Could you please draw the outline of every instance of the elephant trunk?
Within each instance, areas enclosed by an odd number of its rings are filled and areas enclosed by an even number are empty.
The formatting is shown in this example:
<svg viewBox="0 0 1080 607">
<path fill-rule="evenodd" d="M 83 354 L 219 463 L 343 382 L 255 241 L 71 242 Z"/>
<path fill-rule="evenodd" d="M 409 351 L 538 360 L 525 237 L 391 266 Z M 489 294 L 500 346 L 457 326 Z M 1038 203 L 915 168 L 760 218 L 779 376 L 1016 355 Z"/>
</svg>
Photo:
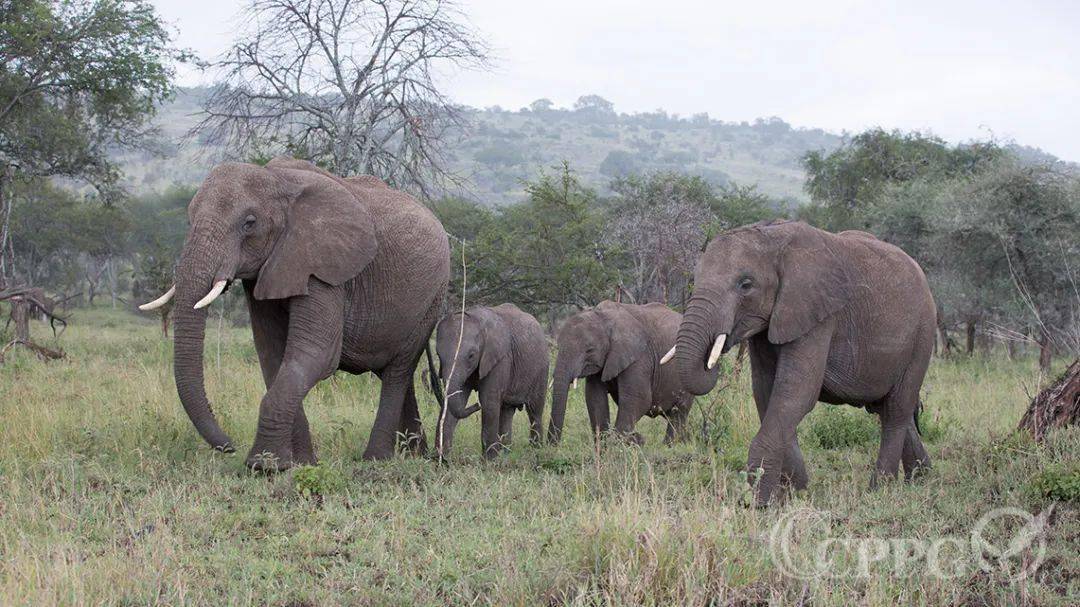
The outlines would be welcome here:
<svg viewBox="0 0 1080 607">
<path fill-rule="evenodd" d="M 195 304 L 207 294 L 215 280 L 215 275 L 221 260 L 220 247 L 214 244 L 208 234 L 193 227 L 184 248 L 176 272 L 176 290 L 174 312 L 174 376 L 178 395 L 189 418 L 198 432 L 211 446 L 220 451 L 230 453 L 236 451 L 230 439 L 220 427 L 213 413 L 205 391 L 203 369 L 204 339 L 207 313 L 206 309 L 194 309 Z"/>
<path fill-rule="evenodd" d="M 556 361 L 551 391 L 551 415 L 548 432 L 548 443 L 555 445 L 559 444 L 565 416 L 566 404 L 571 382 L 577 377 L 579 370 L 569 362 L 567 358 L 561 351 Z"/>
<path fill-rule="evenodd" d="M 674 358 L 682 385 L 686 390 L 695 395 L 704 395 L 715 386 L 719 373 L 719 366 L 708 367 L 709 359 L 716 337 L 724 333 L 717 333 L 714 327 L 718 326 L 717 309 L 714 303 L 702 296 L 695 296 L 689 303 L 685 312 L 677 334 Z"/>
</svg>

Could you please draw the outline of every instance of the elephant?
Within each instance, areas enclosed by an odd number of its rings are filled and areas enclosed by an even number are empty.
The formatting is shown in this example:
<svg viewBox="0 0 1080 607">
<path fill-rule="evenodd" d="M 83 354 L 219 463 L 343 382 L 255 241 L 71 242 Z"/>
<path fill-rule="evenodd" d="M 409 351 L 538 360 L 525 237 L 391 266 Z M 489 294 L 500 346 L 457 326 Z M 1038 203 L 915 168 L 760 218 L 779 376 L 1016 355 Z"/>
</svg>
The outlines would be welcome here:
<svg viewBox="0 0 1080 607">
<path fill-rule="evenodd" d="M 414 370 L 443 308 L 449 277 L 449 242 L 442 225 L 430 211 L 406 193 L 395 190 L 373 177 L 340 178 L 308 162 L 279 156 L 264 166 L 230 162 L 213 167 L 187 208 L 190 226 L 175 272 L 175 284 L 164 296 L 140 307 L 144 310 L 158 308 L 174 296 L 174 372 L 178 396 L 195 428 L 212 447 L 222 452 L 234 452 L 233 442 L 218 425 L 203 387 L 203 356 L 206 308 L 234 279 L 242 281 L 254 341 L 266 389 L 260 405 L 257 432 L 245 462 L 251 469 L 272 471 L 317 461 L 302 400 L 314 385 L 337 370 L 355 374 L 371 371 L 382 380 L 376 418 L 363 456 L 366 460 L 392 458 L 401 435 L 404 449 L 426 451 L 413 382 Z"/>
<path fill-rule="evenodd" d="M 683 387 L 694 394 L 703 395 L 714 387 L 718 375 L 717 358 L 743 340 L 749 344 L 753 394 L 761 427 L 749 446 L 747 468 L 756 506 L 765 506 L 780 483 L 802 490 L 809 483 L 795 427 L 818 401 L 862 407 L 879 416 L 882 439 L 870 486 L 887 477 L 896 477 L 901 459 L 908 479 L 931 462 L 919 436 L 916 417 L 920 406 L 919 393 L 932 353 L 937 309 L 920 266 L 900 249 L 864 232 L 850 231 L 833 234 L 793 220 L 748 225 L 718 235 L 709 242 L 695 268 L 693 288 L 673 349 L 665 358 L 674 358 Z"/>
<path fill-rule="evenodd" d="M 585 396 L 592 433 L 597 438 L 609 428 L 608 394 L 617 404 L 615 431 L 632 442 L 643 444 L 644 440 L 634 429 L 641 416 L 662 416 L 667 419 L 666 444 L 685 438 L 687 420 L 694 397 L 681 388 L 676 369 L 659 365 L 661 356 L 675 341 L 682 315 L 659 303 L 641 305 L 625 304 L 606 300 L 569 318 L 560 329 L 557 340 L 558 351 L 552 383 L 552 408 L 548 434 L 551 444 L 558 444 L 561 438 L 568 391 L 578 377 L 586 377 Z"/>
<path fill-rule="evenodd" d="M 447 395 L 445 405 L 440 411 L 437 433 L 437 452 L 440 458 L 449 453 L 457 422 L 480 410 L 482 422 L 481 445 L 485 457 L 493 458 L 510 445 L 513 415 L 517 409 L 524 407 L 530 422 L 530 442 L 537 446 L 542 440 L 542 419 L 549 366 L 549 352 L 544 332 L 537 319 L 512 304 L 507 303 L 494 307 L 475 306 L 444 318 L 436 329 L 436 350 L 440 363 L 440 375 Z M 465 408 L 472 391 L 478 392 L 480 404 Z"/>
</svg>

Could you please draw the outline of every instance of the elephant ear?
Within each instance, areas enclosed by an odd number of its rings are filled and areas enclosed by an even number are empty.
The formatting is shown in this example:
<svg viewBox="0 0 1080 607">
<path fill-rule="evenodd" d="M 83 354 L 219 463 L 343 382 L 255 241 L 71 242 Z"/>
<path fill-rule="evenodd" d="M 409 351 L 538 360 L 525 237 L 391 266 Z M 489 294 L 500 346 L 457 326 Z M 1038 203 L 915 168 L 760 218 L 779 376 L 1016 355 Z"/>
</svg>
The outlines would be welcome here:
<svg viewBox="0 0 1080 607">
<path fill-rule="evenodd" d="M 611 381 L 637 360 L 645 358 L 647 347 L 647 338 L 639 320 L 620 305 L 612 302 L 602 302 L 597 308 L 608 323 L 610 346 L 601 375 L 602 381 Z"/>
<path fill-rule="evenodd" d="M 480 318 L 483 344 L 479 365 L 479 378 L 485 377 L 504 359 L 510 355 L 511 348 L 509 332 L 492 312 L 485 309 Z"/>
<path fill-rule="evenodd" d="M 375 257 L 378 247 L 373 220 L 368 208 L 333 177 L 318 171 L 267 165 L 284 182 L 288 200 L 285 215 L 285 227 L 260 271 L 253 295 L 258 300 L 285 298 L 307 294 L 309 277 L 313 276 L 333 286 L 340 285 L 358 275 Z"/>
<path fill-rule="evenodd" d="M 799 338 L 846 306 L 852 297 L 854 283 L 845 254 L 834 235 L 800 223 L 791 223 L 781 228 L 791 232 L 789 238 L 781 246 L 778 267 L 779 281 L 778 290 L 769 323 L 768 340 L 774 344 L 784 344 Z"/>
</svg>

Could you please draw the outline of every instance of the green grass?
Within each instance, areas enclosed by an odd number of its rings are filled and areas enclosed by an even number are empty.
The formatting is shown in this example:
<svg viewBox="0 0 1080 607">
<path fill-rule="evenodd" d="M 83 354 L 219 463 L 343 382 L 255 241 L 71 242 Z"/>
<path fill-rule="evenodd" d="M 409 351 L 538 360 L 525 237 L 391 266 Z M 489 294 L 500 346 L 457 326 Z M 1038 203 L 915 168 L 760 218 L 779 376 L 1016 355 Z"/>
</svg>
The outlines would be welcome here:
<svg viewBox="0 0 1080 607">
<path fill-rule="evenodd" d="M 949 579 L 876 567 L 870 576 L 803 580 L 784 576 L 770 556 L 769 531 L 786 516 L 806 507 L 825 512 L 832 535 L 889 538 L 968 537 L 974 521 L 993 507 L 1014 506 L 1038 513 L 1072 481 L 1061 475 L 1080 461 L 1080 431 L 1057 432 L 1043 445 L 1010 434 L 1041 379 L 1033 362 L 993 357 L 933 362 L 924 395 L 934 469 L 919 482 L 867 489 L 878 436 L 864 411 L 819 405 L 799 429 L 811 479 L 809 490 L 766 510 L 749 509 L 742 465 L 757 423 L 746 370 L 721 394 L 700 398 L 692 415 L 695 441 L 666 449 L 661 420 L 644 419 L 638 428 L 649 441 L 644 448 L 591 443 L 580 388 L 568 406 L 566 438 L 560 448 L 529 448 L 525 415 L 515 418 L 516 442 L 508 456 L 492 463 L 480 458 L 478 416 L 460 424 L 451 465 L 409 456 L 375 464 L 359 460 L 375 413 L 377 379 L 339 375 L 318 385 L 305 402 L 322 464 L 274 476 L 253 475 L 242 467 L 243 449 L 251 443 L 263 385 L 248 330 L 225 327 L 217 363 L 218 324 L 211 322 L 207 340 L 207 390 L 224 427 L 240 445 L 240 455 L 215 454 L 197 437 L 176 398 L 171 372 L 171 343 L 160 338 L 155 321 L 101 309 L 76 312 L 60 343 L 69 358 L 46 364 L 17 349 L 0 370 L 0 604 L 446 605 L 451 604 L 549 605 L 793 604 L 801 600 L 815 605 L 980 604 L 1076 604 L 1080 586 L 1080 522 L 1074 501 L 1053 504 L 1045 563 L 1034 578 L 1011 584 L 1000 574 L 971 570 Z M 420 399 L 429 433 L 435 417 L 433 398 L 425 392 Z M 798 551 L 813 551 L 812 538 L 795 539 Z M 48 329 L 34 322 L 35 338 L 49 342 Z"/>
</svg>

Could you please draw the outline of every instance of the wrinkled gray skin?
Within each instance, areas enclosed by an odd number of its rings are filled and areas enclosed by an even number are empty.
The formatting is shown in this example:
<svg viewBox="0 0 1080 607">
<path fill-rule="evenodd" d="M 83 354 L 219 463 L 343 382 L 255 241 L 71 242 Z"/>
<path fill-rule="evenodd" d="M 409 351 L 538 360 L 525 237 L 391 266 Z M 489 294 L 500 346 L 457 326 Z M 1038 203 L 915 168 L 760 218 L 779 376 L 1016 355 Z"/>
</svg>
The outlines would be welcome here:
<svg viewBox="0 0 1080 607">
<path fill-rule="evenodd" d="M 573 379 L 585 377 L 585 398 L 594 437 L 606 432 L 609 426 L 608 394 L 613 398 L 617 406 L 615 432 L 640 445 L 644 439 L 634 429 L 641 416 L 664 416 L 667 421 L 666 444 L 685 437 L 687 419 L 694 397 L 681 389 L 677 372 L 673 365 L 659 365 L 660 359 L 674 343 L 681 316 L 662 304 L 635 305 L 604 301 L 567 319 L 558 333 L 558 351 L 552 385 L 552 410 L 549 428 L 549 442 L 557 444 L 561 438 L 568 392 Z"/>
<path fill-rule="evenodd" d="M 241 279 L 246 294 L 254 340 L 267 390 L 260 405 L 257 433 L 246 462 L 252 469 L 278 469 L 317 461 L 302 403 L 307 391 L 338 368 L 350 373 L 374 372 L 382 381 L 379 405 L 364 457 L 371 460 L 392 457 L 398 435 L 408 437 L 406 446 L 416 451 L 425 449 L 413 384 L 413 370 L 442 309 L 449 273 L 448 239 L 439 221 L 417 201 L 371 177 L 339 178 L 304 161 L 279 157 L 263 167 L 230 162 L 213 168 L 187 209 L 191 226 L 176 270 L 174 370 L 178 395 L 195 427 L 211 446 L 231 453 L 234 444 L 217 424 L 204 390 L 203 351 L 207 308 L 195 311 L 192 305 L 204 296 L 218 279 Z"/>
<path fill-rule="evenodd" d="M 761 425 L 749 448 L 748 471 L 764 470 L 754 485 L 756 504 L 765 506 L 781 481 L 803 489 L 808 480 L 795 428 L 817 402 L 856 405 L 879 415 L 882 430 L 879 453 L 871 483 L 875 485 L 879 477 L 896 477 L 901 459 L 908 478 L 931 462 L 914 425 L 920 391 L 933 346 L 937 311 L 923 272 L 906 253 L 863 232 L 828 233 L 797 221 L 748 226 L 717 236 L 708 245 L 696 268 L 694 293 L 679 329 L 675 359 L 684 388 L 695 394 L 706 394 L 716 383 L 719 365 L 711 371 L 706 368 L 707 357 L 717 335 L 727 334 L 724 352 L 745 339 L 749 342 L 754 396 Z"/>
<path fill-rule="evenodd" d="M 549 363 L 547 342 L 542 328 L 535 318 L 512 304 L 504 304 L 494 307 L 473 307 L 465 310 L 464 319 L 460 311 L 445 318 L 438 325 L 436 347 L 440 362 L 440 372 L 447 398 L 447 411 L 440 411 L 437 432 L 441 432 L 435 447 L 444 458 L 449 452 L 455 427 L 458 421 L 479 410 L 482 422 L 481 443 L 485 457 L 494 457 L 511 444 L 512 417 L 517 409 L 524 407 L 529 418 L 531 443 L 537 445 L 542 439 L 542 420 Z M 478 393 L 480 404 L 467 408 L 466 404 L 473 391 Z"/>
</svg>

